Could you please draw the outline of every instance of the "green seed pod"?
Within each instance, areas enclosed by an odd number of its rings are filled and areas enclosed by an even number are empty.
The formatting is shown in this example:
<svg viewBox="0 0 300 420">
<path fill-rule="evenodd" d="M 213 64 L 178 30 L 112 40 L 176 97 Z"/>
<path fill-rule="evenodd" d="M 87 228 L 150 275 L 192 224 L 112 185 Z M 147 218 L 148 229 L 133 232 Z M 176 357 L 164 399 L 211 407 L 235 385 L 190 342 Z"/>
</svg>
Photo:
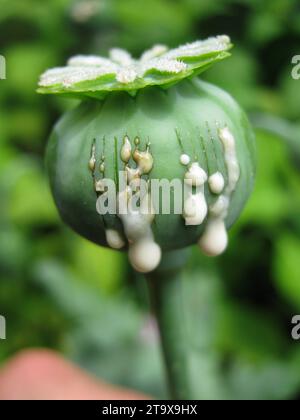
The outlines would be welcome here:
<svg viewBox="0 0 300 420">
<path fill-rule="evenodd" d="M 76 57 L 70 60 L 68 67 L 50 70 L 41 77 L 39 92 L 44 93 L 64 94 L 80 96 L 83 100 L 79 106 L 66 114 L 54 128 L 47 150 L 47 166 L 54 198 L 63 220 L 81 235 L 98 244 L 116 249 L 128 249 L 130 262 L 138 271 L 148 272 L 156 268 L 163 252 L 181 248 L 197 243 L 207 255 L 218 255 L 225 250 L 227 243 L 227 229 L 235 222 L 252 190 L 255 171 L 255 157 L 254 136 L 244 113 L 233 99 L 224 91 L 195 77 L 209 66 L 227 57 L 231 45 L 228 37 L 224 36 L 201 41 L 169 51 L 161 46 L 144 53 L 140 60 L 133 60 L 127 52 L 113 49 L 109 60 L 99 57 Z M 108 200 L 110 186 L 107 181 L 112 180 L 115 189 L 112 193 L 117 199 L 114 214 L 100 214 L 99 206 Z M 165 194 L 171 198 L 170 211 L 164 212 L 154 199 L 154 181 L 159 182 L 158 198 Z M 138 210 L 133 211 L 129 205 L 140 190 L 143 181 L 150 186 L 144 196 L 139 196 Z M 173 180 L 180 180 L 184 193 L 176 201 L 172 184 Z M 125 188 L 121 189 L 119 171 L 125 172 Z M 119 207 L 122 201 L 128 211 L 125 215 Z M 163 191 L 163 183 L 167 180 L 171 189 Z M 179 203 L 182 211 L 173 211 Z"/>
</svg>

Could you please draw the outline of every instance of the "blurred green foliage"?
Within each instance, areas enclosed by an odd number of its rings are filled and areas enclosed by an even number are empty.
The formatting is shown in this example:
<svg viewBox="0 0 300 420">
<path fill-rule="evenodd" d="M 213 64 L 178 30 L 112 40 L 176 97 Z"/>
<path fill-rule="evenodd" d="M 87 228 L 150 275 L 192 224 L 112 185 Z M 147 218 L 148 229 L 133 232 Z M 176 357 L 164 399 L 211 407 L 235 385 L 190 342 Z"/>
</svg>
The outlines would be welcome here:
<svg viewBox="0 0 300 420">
<path fill-rule="evenodd" d="M 290 339 L 291 317 L 300 311 L 300 170 L 300 82 L 291 78 L 291 56 L 300 53 L 300 6 L 298 0 L 148 0 L 144 3 L 133 0 L 53 0 L 46 2 L 35 0 L 0 0 L 0 53 L 7 59 L 7 79 L 0 82 L 0 314 L 7 316 L 8 340 L 0 342 L 0 360 L 4 361 L 16 351 L 29 346 L 47 346 L 61 351 L 88 369 L 110 381 L 138 388 L 154 395 L 165 395 L 164 377 L 155 326 L 150 318 L 143 280 L 131 272 L 124 255 L 97 247 L 88 243 L 65 228 L 59 219 L 50 194 L 43 163 L 43 156 L 48 134 L 53 124 L 65 109 L 73 106 L 74 102 L 50 97 L 39 97 L 35 92 L 38 76 L 45 68 L 62 64 L 73 53 L 104 53 L 113 46 L 128 48 L 136 55 L 154 43 L 165 43 L 171 46 L 211 35 L 228 33 L 236 45 L 232 58 L 211 69 L 203 77 L 229 91 L 249 112 L 257 129 L 259 168 L 255 192 L 240 221 L 232 230 L 228 253 L 215 260 L 206 259 L 195 249 L 186 272 L 185 289 L 189 322 L 200 332 L 192 340 L 195 368 L 203 374 L 203 388 L 199 390 L 199 398 L 218 399 L 298 399 L 300 395 L 300 346 Z"/>
</svg>

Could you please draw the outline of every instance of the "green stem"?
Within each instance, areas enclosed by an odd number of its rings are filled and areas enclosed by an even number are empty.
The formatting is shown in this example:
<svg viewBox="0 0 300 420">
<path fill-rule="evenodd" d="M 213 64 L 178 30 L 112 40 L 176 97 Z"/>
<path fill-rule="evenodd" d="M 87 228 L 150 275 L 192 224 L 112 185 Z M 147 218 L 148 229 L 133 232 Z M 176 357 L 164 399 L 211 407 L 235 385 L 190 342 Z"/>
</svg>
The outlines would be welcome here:
<svg viewBox="0 0 300 420">
<path fill-rule="evenodd" d="M 160 332 L 161 340 L 166 366 L 171 398 L 176 399 L 190 399 L 188 367 L 188 345 L 186 337 L 187 331 L 184 320 L 185 316 L 183 308 L 182 279 L 182 270 L 186 262 L 187 256 L 187 251 L 180 250 L 164 254 L 162 261 L 158 269 L 146 276 L 148 282 L 150 293 L 150 297 L 157 320 Z"/>
</svg>

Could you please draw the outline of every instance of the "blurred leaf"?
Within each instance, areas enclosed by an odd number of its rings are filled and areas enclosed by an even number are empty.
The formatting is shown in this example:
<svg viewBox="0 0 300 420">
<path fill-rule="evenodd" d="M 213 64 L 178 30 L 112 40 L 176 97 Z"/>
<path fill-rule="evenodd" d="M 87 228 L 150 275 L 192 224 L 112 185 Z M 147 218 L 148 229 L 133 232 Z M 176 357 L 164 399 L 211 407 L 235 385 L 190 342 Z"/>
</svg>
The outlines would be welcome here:
<svg viewBox="0 0 300 420">
<path fill-rule="evenodd" d="M 134 0 L 111 0 L 109 4 L 111 17 L 114 17 L 116 23 L 122 26 L 122 36 L 118 39 L 122 47 L 128 48 L 135 53 L 140 52 L 156 43 L 163 43 L 167 44 L 171 47 L 175 46 L 179 41 L 187 37 L 189 38 L 192 31 L 190 26 L 191 20 L 191 16 L 189 10 L 180 2 L 173 2 L 171 3 L 167 0 L 149 0 L 146 2 L 138 2 Z M 142 39 L 137 35 L 143 33 Z"/>
<path fill-rule="evenodd" d="M 295 310 L 300 309 L 300 266 L 299 262 L 300 248 L 300 241 L 299 237 L 295 236 L 291 233 L 284 232 L 276 241 L 276 251 L 273 262 L 273 266 L 274 278 L 280 291 L 286 299 L 288 299 L 295 308 Z"/>
<path fill-rule="evenodd" d="M 47 126 L 46 121 L 46 117 L 44 113 L 38 110 L 34 109 L 30 109 L 28 107 L 24 108 L 21 108 L 10 113 L 7 119 L 8 133 L 9 136 L 12 141 L 19 146 L 21 146 L 23 150 L 36 151 L 41 151 L 41 139 L 45 139 L 48 133 L 46 132 Z"/>
<path fill-rule="evenodd" d="M 248 108 L 254 107 L 257 101 L 257 89 L 256 82 L 258 70 L 257 64 L 254 58 L 247 51 L 237 47 L 235 47 L 232 55 L 229 60 L 225 60 L 207 71 L 203 76 L 208 81 L 216 84 L 228 91 L 244 106 Z"/>
<path fill-rule="evenodd" d="M 251 40 L 257 44 L 264 44 L 269 42 L 281 35 L 284 30 L 283 22 L 281 20 L 281 15 L 277 15 L 271 14 L 266 10 L 264 12 L 252 16 L 252 19 L 249 21 L 248 34 Z"/>
<path fill-rule="evenodd" d="M 214 269 L 199 269 L 187 272 L 184 284 L 185 297 L 186 321 L 189 333 L 188 337 L 192 348 L 189 365 L 191 374 L 194 378 L 193 398 L 208 400 L 228 399 L 233 400 L 245 400 L 284 399 L 293 397 L 300 385 L 299 364 L 300 351 L 294 353 L 292 345 L 288 348 L 288 342 L 278 328 L 272 313 L 268 314 L 241 303 L 229 297 L 224 284 Z"/>
<path fill-rule="evenodd" d="M 127 266 L 127 258 L 126 254 L 101 247 L 98 246 L 76 236 L 76 240 L 73 242 L 72 263 L 72 269 L 77 276 L 82 282 L 86 282 L 90 285 L 95 286 L 107 292 L 115 292 L 124 282 L 123 276 L 124 278 L 125 269 Z"/>
<path fill-rule="evenodd" d="M 14 228 L 9 228 L 2 225 L 0 232 L 0 270 L 2 275 L 5 273 L 10 275 L 18 273 L 21 274 L 25 267 L 30 255 L 30 250 L 27 243 L 27 238 L 18 230 Z"/>
<path fill-rule="evenodd" d="M 286 144 L 290 150 L 290 153 L 294 160 L 298 162 L 300 168 L 300 128 L 288 121 L 282 118 L 276 116 L 265 114 L 260 113 L 252 116 L 252 121 L 255 127 L 261 130 L 269 132 L 280 139 L 286 142 Z"/>
<path fill-rule="evenodd" d="M 286 117 L 299 120 L 300 98 L 300 80 L 294 80 L 291 73 L 293 67 L 291 63 L 288 68 L 284 71 L 281 77 L 279 88 L 281 92 L 283 105 L 282 110 Z M 290 59 L 298 52 L 296 51 L 291 51 L 291 55 Z"/>
<path fill-rule="evenodd" d="M 8 76 L 6 81 L 11 92 L 21 95 L 28 100 L 36 100 L 36 96 L 34 94 L 39 76 L 45 69 L 54 65 L 57 60 L 55 54 L 49 45 L 47 49 L 41 44 L 35 44 L 31 43 L 29 44 L 17 45 L 9 49 L 5 54 L 7 63 L 7 72 Z"/>
<path fill-rule="evenodd" d="M 57 219 L 57 211 L 54 206 L 53 199 L 50 193 L 48 183 L 43 173 L 39 170 L 35 168 L 31 168 L 19 178 L 10 193 L 9 208 L 10 220 L 20 226 L 31 226 L 39 224 L 47 224 L 56 223 Z"/>
<path fill-rule="evenodd" d="M 299 365 L 293 363 L 293 359 L 289 357 L 289 360 L 281 361 L 271 359 L 263 365 L 251 365 L 238 360 L 234 364 L 232 370 L 228 376 L 228 387 L 231 391 L 234 400 L 283 400 L 293 398 L 296 394 L 300 384 L 299 377 Z"/>
<path fill-rule="evenodd" d="M 284 185 L 284 177 L 285 167 L 290 165 L 288 157 L 287 147 L 277 137 L 272 134 L 257 131 L 257 140 L 258 170 L 255 188 L 253 193 L 242 217 L 243 221 L 259 223 L 266 225 L 274 225 L 284 218 L 290 209 L 290 196 Z M 270 149 L 272 153 L 270 156 Z"/>
<path fill-rule="evenodd" d="M 142 333 L 146 321 L 145 317 L 138 309 L 128 296 L 120 296 L 113 299 L 103 296 L 88 289 L 66 269 L 62 265 L 52 261 L 41 261 L 33 268 L 35 280 L 45 288 L 55 301 L 68 315 L 73 320 L 74 326 L 68 337 L 68 354 L 78 363 L 109 381 L 127 386 L 136 387 L 150 394 L 157 395 L 163 395 L 164 391 L 160 353 L 157 339 L 149 337 L 149 339 Z"/>
<path fill-rule="evenodd" d="M 278 329 L 274 328 L 274 320 L 271 315 L 269 316 L 264 312 L 249 308 L 245 305 L 235 303 L 228 300 L 223 306 L 219 324 L 218 345 L 221 352 L 227 354 L 234 351 L 241 359 L 255 364 L 265 362 L 269 359 L 280 356 L 285 349 L 284 342 Z"/>
</svg>

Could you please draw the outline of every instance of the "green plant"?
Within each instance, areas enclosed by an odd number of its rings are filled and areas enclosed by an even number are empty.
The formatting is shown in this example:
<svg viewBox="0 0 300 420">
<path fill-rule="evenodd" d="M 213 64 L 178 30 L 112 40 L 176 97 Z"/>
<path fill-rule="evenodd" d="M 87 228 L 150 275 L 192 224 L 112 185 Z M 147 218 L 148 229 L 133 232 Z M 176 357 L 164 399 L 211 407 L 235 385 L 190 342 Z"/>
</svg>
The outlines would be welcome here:
<svg viewBox="0 0 300 420">
<path fill-rule="evenodd" d="M 54 129 L 47 149 L 47 166 L 54 198 L 63 220 L 83 236 L 101 245 L 128 251 L 130 262 L 136 270 L 146 274 L 160 327 L 173 396 L 179 398 L 189 398 L 192 391 L 187 367 L 189 352 L 184 340 L 185 331 L 180 310 L 181 269 L 186 261 L 184 248 L 197 243 L 207 255 L 220 255 L 227 247 L 227 230 L 238 218 L 252 190 L 255 173 L 255 156 L 254 135 L 245 115 L 237 104 L 227 93 L 212 85 L 199 80 L 195 77 L 217 62 L 229 56 L 230 40 L 227 36 L 218 36 L 170 50 L 160 44 L 145 52 L 139 60 L 134 60 L 125 50 L 115 49 L 110 52 L 110 58 L 77 56 L 70 59 L 67 67 L 48 70 L 40 79 L 39 92 L 81 98 L 81 104 L 65 115 Z M 153 199 L 152 180 L 179 181 L 186 193 L 180 197 L 181 212 L 175 212 L 176 203 L 175 194 L 169 189 L 167 195 L 170 200 L 170 211 L 166 215 Z M 109 188 L 113 183 L 117 202 L 114 212 L 108 213 L 99 211 L 109 199 Z M 125 185 L 122 189 L 118 171 L 124 171 Z M 143 195 L 143 183 L 150 186 Z"/>
</svg>

